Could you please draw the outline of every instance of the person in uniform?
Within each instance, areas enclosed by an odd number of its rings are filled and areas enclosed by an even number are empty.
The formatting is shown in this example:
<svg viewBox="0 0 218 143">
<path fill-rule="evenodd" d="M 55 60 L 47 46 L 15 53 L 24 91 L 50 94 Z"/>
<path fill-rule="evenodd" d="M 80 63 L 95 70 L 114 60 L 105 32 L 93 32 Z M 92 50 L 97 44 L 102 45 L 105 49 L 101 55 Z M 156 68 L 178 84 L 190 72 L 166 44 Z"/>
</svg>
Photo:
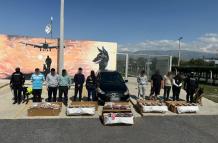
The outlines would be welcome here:
<svg viewBox="0 0 218 143">
<path fill-rule="evenodd" d="M 193 97 L 195 92 L 197 91 L 198 87 L 198 82 L 196 78 L 194 78 L 194 73 L 191 73 L 190 76 L 189 74 L 185 80 L 184 84 L 184 88 L 187 94 L 186 97 L 186 101 L 192 103 L 194 102 Z"/>
<path fill-rule="evenodd" d="M 13 104 L 17 104 L 16 103 L 20 104 L 22 99 L 22 95 L 21 95 L 23 90 L 23 86 L 25 82 L 25 78 L 22 72 L 21 72 L 19 67 L 18 66 L 15 70 L 15 72 L 11 75 L 10 84 L 12 90 L 13 88 L 14 100 Z"/>
</svg>

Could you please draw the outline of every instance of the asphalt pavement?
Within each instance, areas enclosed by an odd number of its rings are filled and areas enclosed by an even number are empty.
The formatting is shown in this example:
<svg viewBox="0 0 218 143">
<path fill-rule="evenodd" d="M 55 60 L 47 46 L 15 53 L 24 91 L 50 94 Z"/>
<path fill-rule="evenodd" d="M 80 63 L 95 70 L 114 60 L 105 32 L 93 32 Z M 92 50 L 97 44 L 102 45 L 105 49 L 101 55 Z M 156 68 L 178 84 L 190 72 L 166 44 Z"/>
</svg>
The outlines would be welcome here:
<svg viewBox="0 0 218 143">
<path fill-rule="evenodd" d="M 34 119 L 30 120 L 26 119 L 12 120 L 0 120 L 0 142 L 3 143 L 218 143 L 218 116 L 148 116 L 141 118 L 135 118 L 135 124 L 132 126 L 103 126 L 99 119 Z"/>
</svg>

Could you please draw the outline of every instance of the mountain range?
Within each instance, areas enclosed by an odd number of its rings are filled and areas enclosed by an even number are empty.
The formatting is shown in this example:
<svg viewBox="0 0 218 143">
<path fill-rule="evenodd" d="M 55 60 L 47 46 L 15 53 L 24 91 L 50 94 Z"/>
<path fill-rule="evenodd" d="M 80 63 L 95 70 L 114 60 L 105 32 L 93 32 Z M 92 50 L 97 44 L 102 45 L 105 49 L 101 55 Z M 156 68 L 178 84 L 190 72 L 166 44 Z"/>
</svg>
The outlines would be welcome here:
<svg viewBox="0 0 218 143">
<path fill-rule="evenodd" d="M 179 51 L 181 52 L 181 59 L 186 60 L 192 59 L 193 57 L 193 59 L 204 58 L 216 58 L 218 57 L 218 53 L 212 53 L 204 52 L 194 51 L 183 50 Z M 166 55 L 178 57 L 178 50 L 142 50 L 140 51 L 132 52 L 128 52 L 129 54 L 133 53 L 134 54 L 140 54 L 155 55 Z"/>
</svg>

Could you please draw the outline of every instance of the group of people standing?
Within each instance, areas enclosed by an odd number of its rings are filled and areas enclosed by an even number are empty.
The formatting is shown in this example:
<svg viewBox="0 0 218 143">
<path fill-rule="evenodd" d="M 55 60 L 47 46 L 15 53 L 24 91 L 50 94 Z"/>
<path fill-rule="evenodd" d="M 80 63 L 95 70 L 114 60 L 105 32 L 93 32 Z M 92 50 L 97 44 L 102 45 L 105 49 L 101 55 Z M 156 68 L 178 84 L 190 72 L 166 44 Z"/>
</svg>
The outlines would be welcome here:
<svg viewBox="0 0 218 143">
<path fill-rule="evenodd" d="M 48 97 L 47 101 L 50 102 L 57 102 L 55 101 L 64 102 L 66 105 L 68 101 L 68 91 L 71 87 L 71 83 L 72 79 L 68 76 L 67 72 L 64 68 L 59 76 L 56 72 L 54 68 L 51 69 L 49 75 L 48 73 L 45 79 L 45 75 L 41 73 L 39 68 L 36 68 L 34 73 L 31 75 L 32 86 L 33 102 L 41 102 L 42 100 L 42 96 L 41 98 L 44 81 L 45 82 L 48 95 Z M 14 73 L 12 74 L 10 82 L 11 88 L 13 89 L 14 99 L 14 103 L 12 104 L 16 104 L 16 103 L 20 104 L 22 99 L 22 92 L 24 87 L 25 79 L 24 75 L 23 74 L 20 70 L 20 68 L 16 68 Z M 83 100 L 82 99 L 83 86 L 85 82 L 85 77 L 83 73 L 82 74 L 83 69 L 79 68 L 73 79 L 73 80 L 75 84 L 75 88 L 73 100 L 76 101 L 77 99 L 77 95 L 79 95 L 79 101 Z M 91 71 L 91 74 L 87 77 L 86 82 L 86 88 L 88 92 L 88 100 L 97 100 L 96 97 L 97 79 L 94 71 Z M 57 92 L 59 96 L 58 97 L 57 99 Z M 64 94 L 64 98 L 62 98 L 63 96 Z"/>
<path fill-rule="evenodd" d="M 164 89 L 163 98 L 165 101 L 169 100 L 169 97 L 171 89 L 172 89 L 173 95 L 172 97 L 173 101 L 178 101 L 181 99 L 179 98 L 181 89 L 183 87 L 187 94 L 186 97 L 186 101 L 191 103 L 194 102 L 193 99 L 194 94 L 198 88 L 198 82 L 196 78 L 194 78 L 194 73 L 191 73 L 184 79 L 179 73 L 173 77 L 173 73 L 169 72 L 163 77 L 161 76 L 159 71 L 157 70 L 151 77 L 151 89 L 149 97 L 155 99 L 157 99 L 158 95 L 160 95 L 160 90 L 163 89 Z M 148 81 L 147 75 L 146 75 L 144 70 L 142 70 L 137 78 L 138 88 L 138 97 L 146 98 L 145 97 L 145 92 Z M 184 87 L 183 85 L 184 82 Z"/>
</svg>

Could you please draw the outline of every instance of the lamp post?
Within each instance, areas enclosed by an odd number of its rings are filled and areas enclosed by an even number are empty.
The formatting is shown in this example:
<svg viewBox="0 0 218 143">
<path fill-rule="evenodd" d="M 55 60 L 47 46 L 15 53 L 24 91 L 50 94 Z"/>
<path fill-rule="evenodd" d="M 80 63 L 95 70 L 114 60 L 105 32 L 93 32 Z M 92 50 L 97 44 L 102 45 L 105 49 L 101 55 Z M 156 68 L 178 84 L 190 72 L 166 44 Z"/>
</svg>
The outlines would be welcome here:
<svg viewBox="0 0 218 143">
<path fill-rule="evenodd" d="M 61 72 L 63 68 L 64 70 L 64 0 L 60 0 L 61 4 L 60 9 L 60 45 L 58 49 L 58 71 L 60 75 Z"/>
<path fill-rule="evenodd" d="M 178 61 L 178 68 L 180 65 L 181 55 L 180 51 L 181 47 L 180 46 L 180 41 L 184 38 L 182 37 L 181 37 L 177 40 L 179 40 L 179 48 Z"/>
</svg>

